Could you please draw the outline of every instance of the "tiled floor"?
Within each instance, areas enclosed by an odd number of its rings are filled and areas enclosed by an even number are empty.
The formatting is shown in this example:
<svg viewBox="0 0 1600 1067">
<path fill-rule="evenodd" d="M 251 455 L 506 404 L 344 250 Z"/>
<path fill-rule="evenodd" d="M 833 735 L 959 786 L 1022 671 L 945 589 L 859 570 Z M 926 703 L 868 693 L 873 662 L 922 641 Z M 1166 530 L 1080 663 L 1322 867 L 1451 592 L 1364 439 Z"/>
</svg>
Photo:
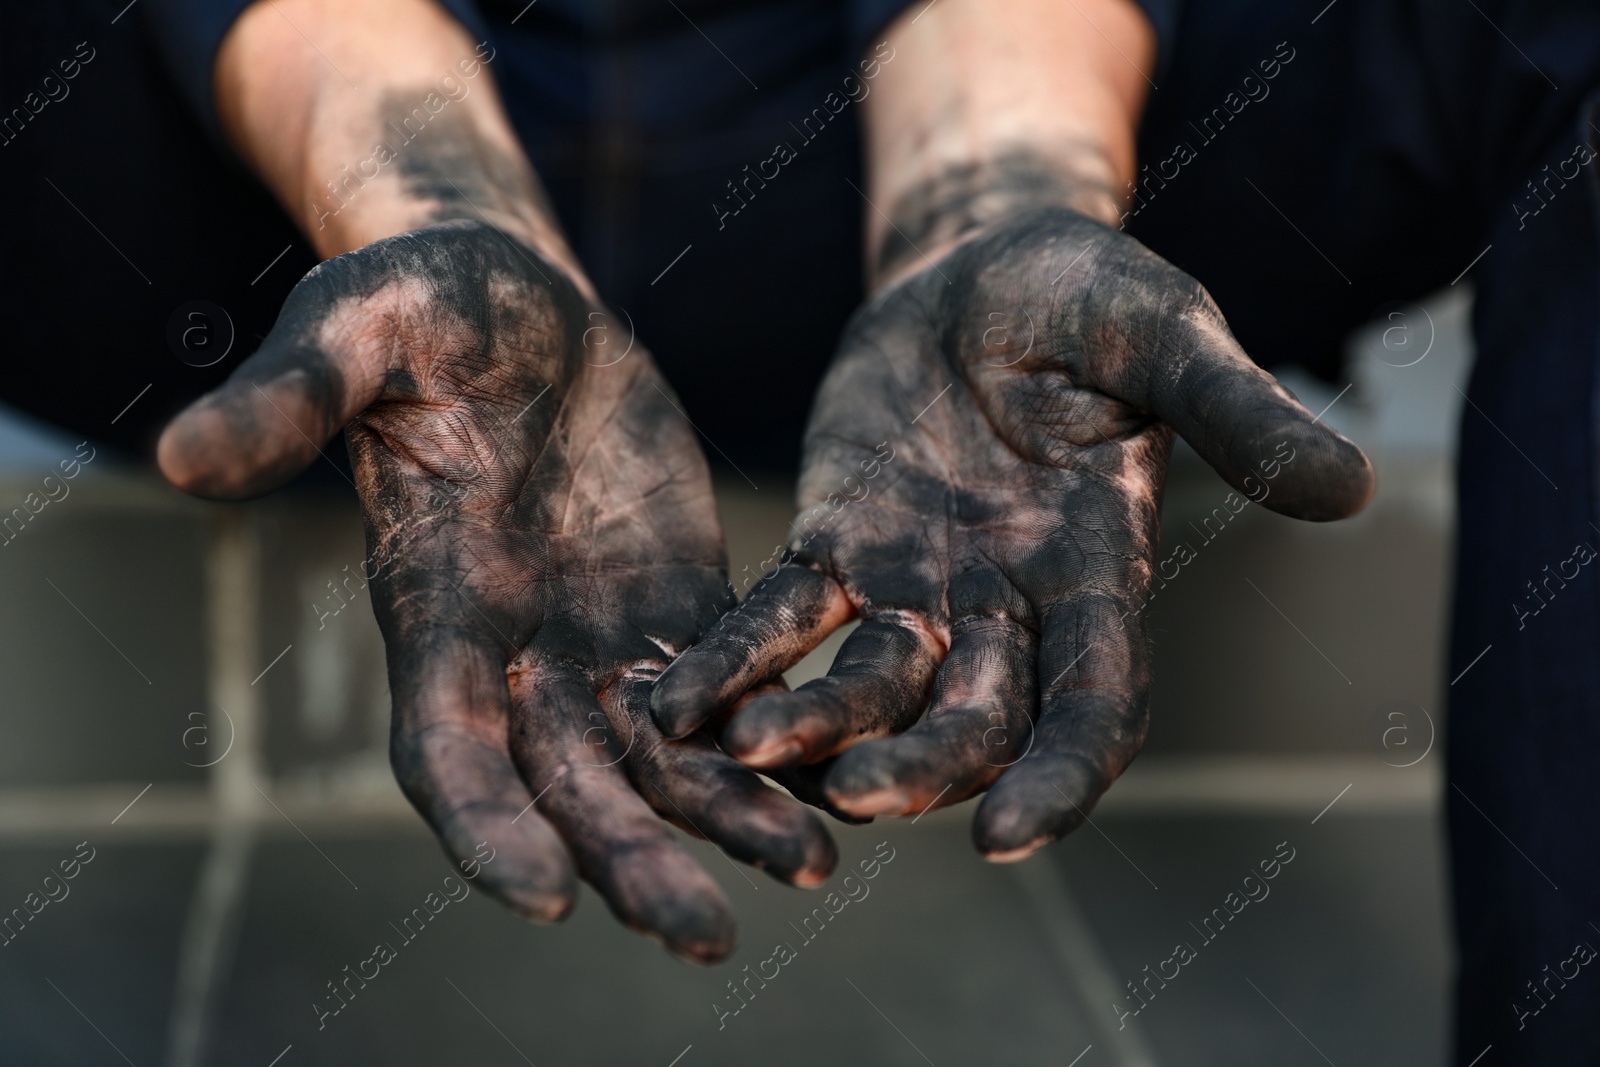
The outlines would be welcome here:
<svg viewBox="0 0 1600 1067">
<path fill-rule="evenodd" d="M 288 1048 L 280 1064 L 634 1064 L 693 1067 L 727 1064 L 1069 1064 L 1107 1064 L 1439 1064 L 1447 967 L 1438 835 L 1431 817 L 1353 815 L 1250 817 L 1212 815 L 1107 817 L 1028 865 L 985 865 L 968 849 L 966 806 L 911 823 L 838 829 L 843 862 L 893 855 L 825 927 L 801 925 L 827 892 L 799 892 L 725 863 L 708 845 L 693 843 L 738 908 L 742 946 L 730 964 L 706 970 L 678 962 L 614 922 L 591 893 L 564 926 L 528 926 L 478 895 L 447 906 L 408 943 L 396 929 L 450 871 L 431 839 L 419 831 L 316 832 L 316 846 L 286 828 L 258 841 L 248 856 L 234 952 L 224 952 L 206 1063 L 267 1065 Z M 48 906 L 0 955 L 0 1060 L 8 1064 L 164 1063 L 176 953 L 204 848 L 198 844 L 102 844 L 63 900 Z M 74 841 L 7 847 L 0 862 L 0 900 L 18 904 Z M 1208 944 L 1196 928 L 1257 863 L 1293 849 L 1293 861 Z M 1137 1005 L 1120 986 L 1159 967 L 1183 941 L 1195 955 L 1119 1032 L 1119 1012 Z M 338 1014 L 321 1019 L 313 1005 L 337 1006 L 326 985 L 359 967 L 383 941 L 396 955 Z M 728 980 L 774 968 L 735 1001 Z M 766 963 L 780 942 L 794 950 L 786 964 Z"/>
</svg>

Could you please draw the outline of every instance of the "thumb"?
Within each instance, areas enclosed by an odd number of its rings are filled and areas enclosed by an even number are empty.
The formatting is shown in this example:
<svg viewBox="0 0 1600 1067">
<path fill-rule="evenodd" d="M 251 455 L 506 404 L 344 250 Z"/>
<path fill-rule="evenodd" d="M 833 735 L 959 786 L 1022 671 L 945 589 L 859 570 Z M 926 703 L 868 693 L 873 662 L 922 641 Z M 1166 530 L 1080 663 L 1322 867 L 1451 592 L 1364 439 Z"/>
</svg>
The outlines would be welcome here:
<svg viewBox="0 0 1600 1067">
<path fill-rule="evenodd" d="M 292 291 L 262 348 L 242 364 L 221 387 L 193 402 L 164 429 L 156 452 L 162 474 L 175 486 L 200 497 L 229 500 L 253 497 L 281 486 L 310 465 L 335 433 L 382 394 L 391 348 L 381 340 L 391 332 L 382 328 L 386 314 L 375 305 L 375 296 L 341 296 L 332 292 L 342 272 L 331 262 L 313 271 Z"/>
<path fill-rule="evenodd" d="M 1370 463 L 1359 447 L 1311 414 L 1276 379 L 1253 363 L 1236 341 L 1208 296 L 1179 317 L 1179 327 L 1157 359 L 1144 361 L 1147 368 L 1142 399 L 1126 398 L 1153 412 L 1185 439 L 1228 483 L 1254 501 L 1288 516 L 1316 522 L 1347 518 L 1361 510 L 1372 497 L 1376 480 Z"/>
</svg>

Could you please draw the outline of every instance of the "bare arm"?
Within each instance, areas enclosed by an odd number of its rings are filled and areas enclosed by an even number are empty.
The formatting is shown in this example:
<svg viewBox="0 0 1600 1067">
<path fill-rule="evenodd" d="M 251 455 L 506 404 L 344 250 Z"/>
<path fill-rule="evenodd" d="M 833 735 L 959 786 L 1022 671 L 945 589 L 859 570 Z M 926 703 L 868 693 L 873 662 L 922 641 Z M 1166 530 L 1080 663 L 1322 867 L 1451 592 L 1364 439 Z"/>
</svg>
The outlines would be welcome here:
<svg viewBox="0 0 1600 1067">
<path fill-rule="evenodd" d="M 215 76 L 216 99 L 222 125 L 242 157 L 256 170 L 321 254 L 332 256 L 432 222 L 458 218 L 489 222 L 554 260 L 587 290 L 588 286 L 543 197 L 537 179 L 503 111 L 493 76 L 494 50 L 471 39 L 454 19 L 430 0 L 273 0 L 254 4 L 239 17 L 218 54 Z"/>
<path fill-rule="evenodd" d="M 888 216 L 868 212 L 866 238 L 870 272 L 879 286 L 926 265 L 984 224 L 1031 207 L 1060 205 L 1114 226 L 1127 183 L 1133 178 L 1135 138 L 1155 53 L 1154 34 L 1143 14 L 1127 0 L 1008 0 L 940 0 L 930 6 L 914 8 L 892 25 L 887 39 L 900 61 L 885 65 L 872 94 L 864 101 L 869 196 Z"/>
</svg>

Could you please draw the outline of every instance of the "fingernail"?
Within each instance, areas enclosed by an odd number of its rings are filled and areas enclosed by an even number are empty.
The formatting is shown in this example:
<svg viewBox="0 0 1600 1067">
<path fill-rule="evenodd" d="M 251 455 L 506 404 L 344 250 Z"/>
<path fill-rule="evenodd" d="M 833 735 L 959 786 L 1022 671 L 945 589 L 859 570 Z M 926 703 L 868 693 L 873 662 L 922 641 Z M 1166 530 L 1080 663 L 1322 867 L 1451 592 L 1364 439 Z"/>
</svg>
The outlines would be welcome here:
<svg viewBox="0 0 1600 1067">
<path fill-rule="evenodd" d="M 760 769 L 790 765 L 798 761 L 804 750 L 799 741 L 789 738 L 780 741 L 761 744 L 747 753 L 738 755 L 739 760 L 747 766 Z"/>
<path fill-rule="evenodd" d="M 836 807 L 856 817 L 897 816 L 905 814 L 912 809 L 912 800 L 904 790 L 893 787 L 883 787 L 856 794 L 839 794 L 832 789 L 828 790 L 829 798 Z"/>
</svg>

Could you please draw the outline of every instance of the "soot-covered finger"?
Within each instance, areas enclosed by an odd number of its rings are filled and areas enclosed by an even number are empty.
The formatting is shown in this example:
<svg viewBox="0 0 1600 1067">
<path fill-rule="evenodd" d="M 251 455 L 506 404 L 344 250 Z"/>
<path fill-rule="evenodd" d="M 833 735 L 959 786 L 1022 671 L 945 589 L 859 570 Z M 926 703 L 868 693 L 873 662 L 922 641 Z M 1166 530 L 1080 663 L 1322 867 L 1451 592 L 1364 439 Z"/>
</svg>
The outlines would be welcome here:
<svg viewBox="0 0 1600 1067">
<path fill-rule="evenodd" d="M 579 873 L 599 891 L 621 922 L 657 938 L 678 956 L 705 964 L 725 958 L 734 948 L 736 926 L 723 890 L 680 844 L 630 784 L 620 765 L 628 753 L 584 678 L 565 665 L 524 660 L 512 673 L 513 719 L 511 752 L 523 777 L 539 799 L 538 807 L 560 834 L 577 861 Z"/>
<path fill-rule="evenodd" d="M 740 607 L 725 616 L 697 643 L 676 659 L 655 683 L 651 706 L 657 724 L 667 737 L 683 737 L 754 686 L 780 676 L 853 616 L 854 609 L 840 584 L 806 566 L 790 563 L 779 568 L 769 580 L 763 581 Z"/>
<path fill-rule="evenodd" d="M 816 815 L 799 802 L 765 785 L 758 775 L 720 750 L 703 729 L 680 740 L 666 740 L 655 726 L 649 707 L 651 675 L 642 674 L 619 681 L 601 696 L 619 731 L 626 731 L 624 764 L 639 793 L 661 817 L 687 831 L 710 841 L 730 856 L 766 870 L 795 886 L 810 887 L 824 883 L 837 862 L 837 848 Z"/>
<path fill-rule="evenodd" d="M 826 794 L 824 786 L 826 776 L 836 760 L 828 759 L 816 764 L 769 768 L 760 773 L 777 784 L 802 803 L 821 810 L 838 820 L 851 825 L 862 825 L 872 821 L 872 816 L 860 817 L 852 815 L 835 806 Z M 722 733 L 728 723 L 752 700 L 773 693 L 786 693 L 791 690 L 783 679 L 756 686 L 727 709 L 713 718 L 706 727 L 712 738 L 722 747 Z"/>
<path fill-rule="evenodd" d="M 189 493 L 213 499 L 243 499 L 275 489 L 311 464 L 331 438 L 348 422 L 377 399 L 383 390 L 391 352 L 384 326 L 390 301 L 360 291 L 370 285 L 357 255 L 322 265 L 290 294 L 261 349 L 244 361 L 222 386 L 192 403 L 165 428 L 157 449 L 158 465 L 170 482 Z M 351 290 L 341 303 L 344 286 Z"/>
<path fill-rule="evenodd" d="M 827 676 L 808 683 L 791 692 L 772 693 L 752 700 L 727 725 L 720 736 L 725 749 L 745 764 L 763 769 L 801 763 L 814 763 L 838 753 L 857 741 L 902 732 L 919 718 L 927 704 L 933 678 L 945 651 L 941 642 L 924 620 L 905 613 L 879 615 L 864 622 L 847 638 Z"/>
<path fill-rule="evenodd" d="M 1028 754 L 1006 770 L 981 802 L 973 824 L 974 843 L 985 857 L 998 862 L 1020 859 L 1079 826 L 1104 792 L 1134 758 L 1143 743 L 1148 724 L 1149 652 L 1137 622 L 1122 613 L 1126 608 L 1107 596 L 1084 595 L 1055 606 L 1045 612 L 1039 660 L 1041 708 Z"/>
<path fill-rule="evenodd" d="M 1319 521 L 1342 519 L 1361 510 L 1374 493 L 1374 471 L 1361 449 L 1306 409 L 1271 375 L 1254 364 L 1233 337 L 1215 306 L 1205 297 L 1163 322 L 1170 329 L 1162 355 L 1149 361 L 1143 403 L 1191 444 L 1226 481 L 1256 502 L 1290 517 Z"/>
<path fill-rule="evenodd" d="M 459 863 L 480 868 L 475 884 L 526 917 L 547 922 L 564 918 L 572 908 L 577 887 L 573 863 L 559 835 L 533 806 L 534 799 L 508 755 L 507 730 L 510 708 L 502 655 L 492 645 L 434 630 L 393 647 L 391 679 L 395 711 L 391 736 L 391 761 L 401 789 L 439 837 L 447 852 Z M 486 845 L 493 860 L 484 862 Z"/>
<path fill-rule="evenodd" d="M 1008 768 L 1026 756 L 1033 745 L 1037 687 L 1035 664 L 1037 638 L 1031 630 L 1004 616 L 970 619 L 954 627 L 951 648 L 936 678 L 933 699 L 927 717 L 900 735 L 866 741 L 846 750 L 837 759 L 826 780 L 827 796 L 841 809 L 857 816 L 917 814 L 932 807 L 957 803 L 985 789 Z"/>
</svg>

